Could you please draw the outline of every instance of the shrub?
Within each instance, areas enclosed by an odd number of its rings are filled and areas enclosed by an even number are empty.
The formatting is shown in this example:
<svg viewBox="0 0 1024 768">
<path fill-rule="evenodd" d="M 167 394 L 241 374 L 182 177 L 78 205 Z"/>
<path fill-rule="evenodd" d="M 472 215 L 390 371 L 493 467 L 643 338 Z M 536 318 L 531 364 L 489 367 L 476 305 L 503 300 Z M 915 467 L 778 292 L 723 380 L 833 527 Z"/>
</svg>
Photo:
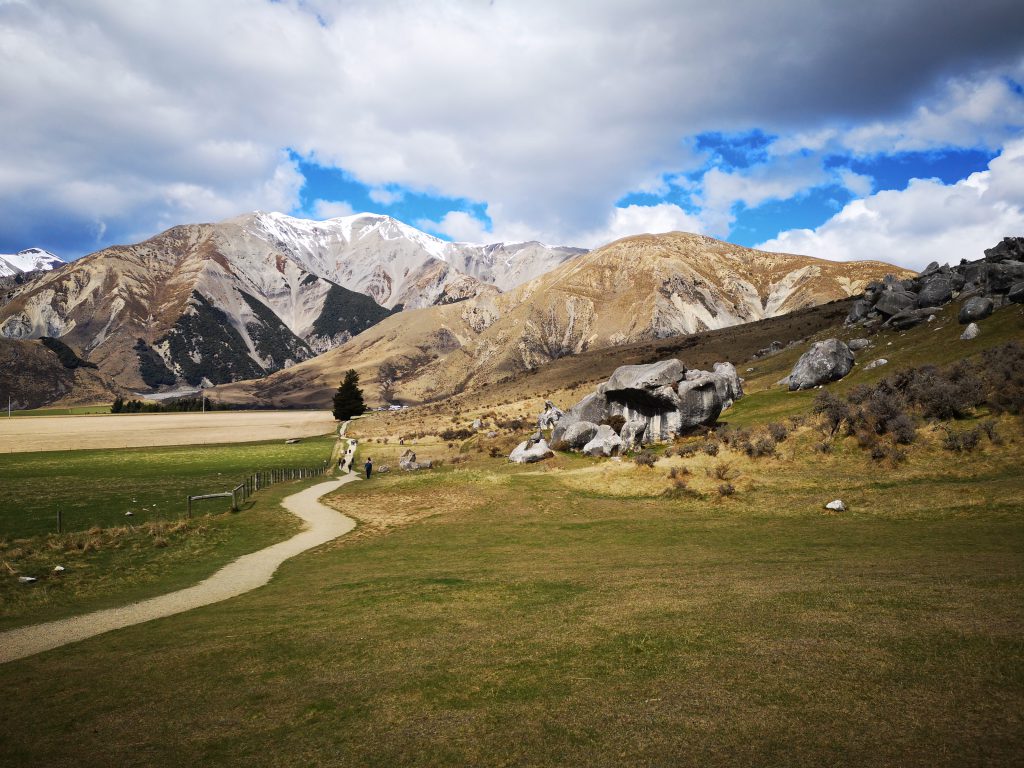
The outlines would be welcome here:
<svg viewBox="0 0 1024 768">
<path fill-rule="evenodd" d="M 901 413 L 888 423 L 888 427 L 893 436 L 894 441 L 898 444 L 911 444 L 916 438 L 916 426 L 912 417 L 906 413 Z"/>
<path fill-rule="evenodd" d="M 783 442 L 788 437 L 789 431 L 788 427 L 784 424 L 779 422 L 774 422 L 767 425 L 768 434 L 777 442 Z"/>
<path fill-rule="evenodd" d="M 637 454 L 634 458 L 634 461 L 638 466 L 653 467 L 657 460 L 657 457 L 651 452 L 645 449 Z"/>
<path fill-rule="evenodd" d="M 944 441 L 944 449 L 957 452 L 971 452 L 976 448 L 980 440 L 981 434 L 981 429 L 976 427 L 959 432 L 948 430 Z"/>
<path fill-rule="evenodd" d="M 489 456 L 492 458 L 498 458 L 503 452 L 496 446 L 491 446 L 488 451 Z"/>
<path fill-rule="evenodd" d="M 714 457 L 718 455 L 719 451 L 719 447 L 717 443 L 712 442 L 708 442 L 702 445 L 703 452 L 709 456 Z"/>
<path fill-rule="evenodd" d="M 769 435 L 761 435 L 749 443 L 745 447 L 746 454 L 752 458 L 769 457 L 775 455 L 776 449 L 776 444 L 773 438 Z"/>
<path fill-rule="evenodd" d="M 732 466 L 727 462 L 718 462 L 713 469 L 713 474 L 716 479 L 723 480 L 727 480 L 731 478 L 732 474 Z"/>
<path fill-rule="evenodd" d="M 446 429 L 440 434 L 441 440 L 448 441 L 465 440 L 471 437 L 475 434 L 472 430 L 464 428 L 457 429 Z"/>
<path fill-rule="evenodd" d="M 833 449 L 833 443 L 829 440 L 825 440 L 816 445 L 815 448 L 818 452 L 825 454 L 830 454 Z"/>
<path fill-rule="evenodd" d="M 680 467 L 675 467 L 671 468 L 668 474 L 668 478 L 673 480 L 679 477 L 690 475 L 690 471 L 688 467 L 684 466 Z"/>
<path fill-rule="evenodd" d="M 844 422 L 849 421 L 850 417 L 850 410 L 848 404 L 837 397 L 829 391 L 822 389 L 815 397 L 812 412 L 818 415 L 822 416 L 829 435 L 835 435 Z"/>
<path fill-rule="evenodd" d="M 728 497 L 733 495 L 736 490 L 734 486 L 730 482 L 726 482 L 718 486 L 718 491 L 721 497 Z"/>
<path fill-rule="evenodd" d="M 985 432 L 991 443 L 995 445 L 1002 445 L 1003 441 L 1001 436 L 998 431 L 998 424 L 993 420 L 987 420 L 980 425 L 981 429 Z"/>
</svg>

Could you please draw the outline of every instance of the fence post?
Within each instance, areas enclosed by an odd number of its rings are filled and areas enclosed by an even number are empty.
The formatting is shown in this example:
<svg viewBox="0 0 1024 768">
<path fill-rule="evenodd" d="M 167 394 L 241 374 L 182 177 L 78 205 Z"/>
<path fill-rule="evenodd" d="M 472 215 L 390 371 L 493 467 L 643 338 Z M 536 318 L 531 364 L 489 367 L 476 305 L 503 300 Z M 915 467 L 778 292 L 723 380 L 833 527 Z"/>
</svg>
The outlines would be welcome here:
<svg viewBox="0 0 1024 768">
<path fill-rule="evenodd" d="M 192 517 L 192 497 L 191 495 L 187 497 L 187 515 L 190 520 Z"/>
<path fill-rule="evenodd" d="M 62 511 L 59 507 L 57 510 L 57 521 L 58 533 L 62 533 Z"/>
</svg>

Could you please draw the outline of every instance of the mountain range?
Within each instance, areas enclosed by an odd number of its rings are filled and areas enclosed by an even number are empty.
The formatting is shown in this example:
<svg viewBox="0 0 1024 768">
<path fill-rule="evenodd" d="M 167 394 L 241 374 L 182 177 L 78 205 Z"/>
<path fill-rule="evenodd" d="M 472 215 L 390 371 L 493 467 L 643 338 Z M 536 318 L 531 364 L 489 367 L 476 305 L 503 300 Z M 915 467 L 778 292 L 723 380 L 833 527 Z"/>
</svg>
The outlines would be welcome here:
<svg viewBox="0 0 1024 768">
<path fill-rule="evenodd" d="M 0 337 L 9 339 L 60 338 L 93 364 L 114 387 L 129 391 L 217 383 L 259 377 L 306 360 L 344 342 L 400 309 L 452 303 L 516 286 L 586 251 L 533 243 L 478 245 L 443 241 L 384 215 L 362 214 L 319 222 L 259 212 L 215 224 L 180 225 L 139 244 L 106 248 L 41 276 L 13 291 L 0 308 Z"/>
<path fill-rule="evenodd" d="M 712 330 L 777 316 L 861 293 L 868 283 L 888 276 L 907 277 L 914 273 L 879 261 L 833 262 L 810 257 L 757 251 L 699 235 L 676 233 L 628 237 L 572 259 L 537 278 L 507 292 L 487 291 L 456 305 L 431 307 L 397 313 L 327 353 L 257 381 L 238 382 L 218 388 L 213 396 L 235 402 L 311 406 L 325 406 L 344 369 L 357 369 L 371 401 L 396 400 L 410 404 L 441 399 L 472 388 L 501 382 L 520 372 L 534 370 L 562 357 L 639 342 Z"/>
</svg>

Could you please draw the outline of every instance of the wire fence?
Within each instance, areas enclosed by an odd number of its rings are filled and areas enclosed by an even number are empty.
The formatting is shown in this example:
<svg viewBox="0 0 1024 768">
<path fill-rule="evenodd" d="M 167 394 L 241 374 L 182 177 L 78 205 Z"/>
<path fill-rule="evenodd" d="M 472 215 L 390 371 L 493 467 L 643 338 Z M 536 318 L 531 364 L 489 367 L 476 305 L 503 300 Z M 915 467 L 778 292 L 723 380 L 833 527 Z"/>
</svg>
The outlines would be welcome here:
<svg viewBox="0 0 1024 768">
<path fill-rule="evenodd" d="M 299 480 L 326 475 L 330 473 L 332 467 L 328 464 L 315 467 L 265 470 L 256 472 L 246 477 L 243 482 L 228 491 L 197 495 L 188 495 L 187 500 L 187 516 L 191 519 L 193 512 L 193 503 L 199 501 L 218 498 L 231 498 L 231 511 L 236 511 L 240 509 L 242 504 L 254 495 L 258 491 L 280 482 Z"/>
</svg>

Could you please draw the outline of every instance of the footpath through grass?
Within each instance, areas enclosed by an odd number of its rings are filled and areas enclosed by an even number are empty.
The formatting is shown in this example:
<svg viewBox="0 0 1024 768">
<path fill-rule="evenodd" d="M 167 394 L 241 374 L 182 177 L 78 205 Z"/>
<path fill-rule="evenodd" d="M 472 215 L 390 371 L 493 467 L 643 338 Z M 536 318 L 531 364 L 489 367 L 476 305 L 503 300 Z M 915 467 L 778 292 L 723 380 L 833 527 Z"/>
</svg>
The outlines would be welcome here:
<svg viewBox="0 0 1024 768">
<path fill-rule="evenodd" d="M 332 436 L 307 438 L 291 446 L 280 440 L 255 443 L 0 454 L 0 538 L 12 539 L 42 535 L 57 531 L 57 511 L 61 509 L 65 531 L 179 519 L 186 515 L 186 496 L 229 491 L 254 471 L 321 466 L 329 459 L 335 440 Z M 220 511 L 229 506 L 229 500 L 217 499 L 196 507 L 197 512 Z"/>
<path fill-rule="evenodd" d="M 792 436 L 774 458 L 751 460 L 723 449 L 720 455 L 665 459 L 653 469 L 565 456 L 522 469 L 472 453 L 465 463 L 418 475 L 394 473 L 344 487 L 334 503 L 364 521 L 356 535 L 287 562 L 269 586 L 226 603 L 137 627 L 0 667 L 0 718 L 16 724 L 0 742 L 0 762 L 10 764 L 145 765 L 723 765 L 1014 765 L 1024 753 L 1024 527 L 1020 507 L 1022 446 L 1018 419 L 1002 424 L 1005 446 L 981 445 L 973 455 L 948 454 L 926 435 L 900 466 L 878 465 L 852 444 L 808 460 L 812 436 Z M 726 460 L 733 466 L 736 495 L 720 498 L 705 471 Z M 663 496 L 669 466 L 687 466 L 694 488 L 673 498 Z M 827 514 L 821 504 L 839 495 L 852 507 L 842 515 Z"/>
</svg>

